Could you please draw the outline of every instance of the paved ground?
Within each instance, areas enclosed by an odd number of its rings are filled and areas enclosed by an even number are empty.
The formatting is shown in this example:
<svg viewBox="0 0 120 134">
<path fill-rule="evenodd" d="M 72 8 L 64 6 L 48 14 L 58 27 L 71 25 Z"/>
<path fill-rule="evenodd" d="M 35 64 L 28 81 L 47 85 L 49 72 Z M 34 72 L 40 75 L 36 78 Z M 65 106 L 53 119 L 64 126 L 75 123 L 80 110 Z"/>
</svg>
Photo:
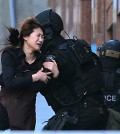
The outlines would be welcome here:
<svg viewBox="0 0 120 134">
<path fill-rule="evenodd" d="M 36 119 L 37 117 L 36 124 L 36 129 L 34 130 L 42 130 L 42 129 L 45 124 L 46 123 L 42 124 L 43 122 L 48 120 L 53 114 L 54 116 L 54 113 L 50 107 L 49 107 L 44 98 L 45 97 L 43 97 L 39 94 L 37 95 L 36 108 Z"/>
</svg>

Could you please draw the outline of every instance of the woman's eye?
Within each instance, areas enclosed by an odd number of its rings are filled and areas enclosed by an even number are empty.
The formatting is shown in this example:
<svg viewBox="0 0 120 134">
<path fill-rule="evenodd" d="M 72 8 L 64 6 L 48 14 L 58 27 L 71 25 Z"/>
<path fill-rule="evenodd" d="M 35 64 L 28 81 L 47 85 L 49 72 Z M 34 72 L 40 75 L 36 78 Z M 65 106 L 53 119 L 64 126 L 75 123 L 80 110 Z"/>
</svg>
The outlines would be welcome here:
<svg viewBox="0 0 120 134">
<path fill-rule="evenodd" d="M 39 34 L 37 36 L 39 37 L 42 36 L 40 37 L 44 39 L 44 35 Z"/>
<path fill-rule="evenodd" d="M 46 37 L 42 36 L 40 36 L 44 39 Z"/>
</svg>

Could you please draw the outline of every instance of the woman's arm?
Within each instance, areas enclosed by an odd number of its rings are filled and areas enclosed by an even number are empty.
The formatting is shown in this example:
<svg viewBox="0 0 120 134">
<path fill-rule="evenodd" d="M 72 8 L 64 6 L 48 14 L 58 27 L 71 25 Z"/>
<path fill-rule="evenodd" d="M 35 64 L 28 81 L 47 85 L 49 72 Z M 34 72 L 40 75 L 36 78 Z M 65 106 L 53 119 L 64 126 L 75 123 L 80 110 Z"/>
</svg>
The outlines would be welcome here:
<svg viewBox="0 0 120 134">
<path fill-rule="evenodd" d="M 5 86 L 5 87 L 9 88 L 22 87 L 23 87 L 31 83 L 32 83 L 32 76 L 30 75 L 28 75 L 24 77 L 17 77 L 16 68 L 17 68 L 16 64 L 16 60 L 14 56 L 5 51 L 5 53 L 4 51 L 1 58 L 2 68 L 2 73 L 3 79 Z"/>
<path fill-rule="evenodd" d="M 18 66 L 17 68 L 18 65 L 16 63 L 16 58 L 14 56 L 7 52 L 3 52 L 1 60 L 2 66 L 2 73 L 4 84 L 6 88 L 19 88 L 27 86 L 33 84 L 35 82 L 41 81 L 45 83 L 47 83 L 50 78 L 48 75 L 48 74 L 52 73 L 50 72 L 45 73 L 41 71 L 43 70 L 41 69 L 35 73 L 33 75 L 31 71 L 31 73 L 27 73 L 27 74 L 23 76 L 24 75 L 20 75 L 21 72 L 20 71 L 18 76 L 16 69 L 17 71 Z"/>
</svg>

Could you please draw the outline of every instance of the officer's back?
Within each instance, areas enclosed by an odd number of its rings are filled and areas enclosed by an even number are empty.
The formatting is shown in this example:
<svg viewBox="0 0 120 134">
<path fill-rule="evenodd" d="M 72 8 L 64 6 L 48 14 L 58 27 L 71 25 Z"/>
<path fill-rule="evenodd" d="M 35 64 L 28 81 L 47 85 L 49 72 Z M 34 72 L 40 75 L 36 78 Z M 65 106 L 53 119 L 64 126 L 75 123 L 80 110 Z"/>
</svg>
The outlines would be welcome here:
<svg viewBox="0 0 120 134">
<path fill-rule="evenodd" d="M 92 56 L 90 61 L 89 63 L 83 62 L 85 63 L 80 65 L 76 64 L 74 57 L 72 54 L 67 42 L 65 40 L 60 34 L 63 29 L 63 23 L 61 18 L 58 14 L 51 10 L 45 10 L 36 16 L 36 19 L 42 24 L 45 29 L 45 37 L 44 48 L 42 48 L 42 52 L 47 55 L 52 55 L 54 56 L 58 66 L 60 73 L 58 79 L 53 79 L 49 82 L 46 90 L 43 94 L 45 97 L 48 103 L 52 107 L 56 114 L 53 118 L 51 118 L 47 125 L 46 129 L 50 129 L 49 130 L 53 128 L 50 124 L 55 124 L 59 122 L 61 123 L 61 121 L 57 119 L 63 119 L 62 116 L 64 112 L 67 113 L 67 116 L 72 117 L 76 117 L 77 121 L 74 123 L 70 122 L 70 120 L 67 120 L 64 124 L 61 129 L 68 130 L 72 129 L 73 130 L 96 130 L 105 129 L 105 127 L 107 120 L 107 110 L 104 104 L 101 89 L 102 84 L 101 81 L 102 81 L 99 58 L 93 53 L 89 50 L 88 50 L 90 55 Z"/>
</svg>

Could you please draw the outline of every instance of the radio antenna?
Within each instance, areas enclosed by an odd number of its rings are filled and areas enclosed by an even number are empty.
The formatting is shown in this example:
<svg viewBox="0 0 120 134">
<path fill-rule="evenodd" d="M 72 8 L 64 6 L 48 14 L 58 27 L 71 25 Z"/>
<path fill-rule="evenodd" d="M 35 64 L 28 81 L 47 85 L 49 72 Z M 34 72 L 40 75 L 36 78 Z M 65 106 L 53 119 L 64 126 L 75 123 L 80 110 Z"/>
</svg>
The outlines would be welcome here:
<svg viewBox="0 0 120 134">
<path fill-rule="evenodd" d="M 70 37 L 66 31 L 63 32 L 68 36 L 69 40 L 70 38 Z"/>
</svg>

